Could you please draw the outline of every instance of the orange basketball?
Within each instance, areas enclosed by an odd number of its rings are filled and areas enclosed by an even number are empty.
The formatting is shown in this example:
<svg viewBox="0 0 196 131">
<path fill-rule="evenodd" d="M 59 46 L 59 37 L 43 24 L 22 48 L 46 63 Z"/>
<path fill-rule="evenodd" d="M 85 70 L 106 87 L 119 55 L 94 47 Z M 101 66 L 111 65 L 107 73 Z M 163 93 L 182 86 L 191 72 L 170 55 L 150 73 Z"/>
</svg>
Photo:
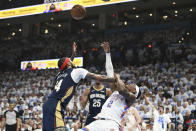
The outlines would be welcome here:
<svg viewBox="0 0 196 131">
<path fill-rule="evenodd" d="M 71 10 L 71 15 L 75 20 L 79 20 L 83 19 L 86 15 L 86 9 L 81 5 L 74 5 Z"/>
</svg>

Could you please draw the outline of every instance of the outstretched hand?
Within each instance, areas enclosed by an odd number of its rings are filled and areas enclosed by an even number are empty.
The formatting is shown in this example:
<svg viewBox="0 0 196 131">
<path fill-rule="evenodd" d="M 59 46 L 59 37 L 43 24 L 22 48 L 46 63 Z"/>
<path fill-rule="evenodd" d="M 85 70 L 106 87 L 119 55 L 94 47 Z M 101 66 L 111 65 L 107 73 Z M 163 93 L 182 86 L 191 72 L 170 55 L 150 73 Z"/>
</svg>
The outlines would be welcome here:
<svg viewBox="0 0 196 131">
<path fill-rule="evenodd" d="M 101 47 L 103 47 L 105 53 L 109 53 L 110 51 L 110 46 L 108 42 L 103 42 L 102 44 L 101 42 Z"/>
<path fill-rule="evenodd" d="M 73 42 L 72 47 L 72 56 L 69 58 L 73 61 L 76 54 L 77 49 L 77 45 L 76 42 Z"/>
<path fill-rule="evenodd" d="M 77 45 L 76 42 L 73 42 L 72 47 L 72 54 L 76 54 L 77 49 Z"/>
</svg>

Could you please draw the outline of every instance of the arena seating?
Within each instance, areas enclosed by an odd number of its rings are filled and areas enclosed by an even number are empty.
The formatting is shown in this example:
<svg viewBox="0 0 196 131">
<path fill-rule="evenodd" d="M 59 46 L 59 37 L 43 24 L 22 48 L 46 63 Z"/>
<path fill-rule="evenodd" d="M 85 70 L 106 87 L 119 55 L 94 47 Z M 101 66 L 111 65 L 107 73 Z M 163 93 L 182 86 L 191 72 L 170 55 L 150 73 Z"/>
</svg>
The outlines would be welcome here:
<svg viewBox="0 0 196 131">
<path fill-rule="evenodd" d="M 85 61 L 85 68 L 92 72 L 105 74 L 104 60 L 105 58 L 103 51 L 99 46 L 100 41 L 108 40 L 111 44 L 112 59 L 115 67 L 115 72 L 120 74 L 122 79 L 128 84 L 135 83 L 139 85 L 143 94 L 150 96 L 150 99 L 156 107 L 160 104 L 164 105 L 165 109 L 175 125 L 180 122 L 184 122 L 184 128 L 188 125 L 187 121 L 194 118 L 196 103 L 196 55 L 191 48 L 192 40 L 187 33 L 190 33 L 185 28 L 175 27 L 177 28 L 141 32 L 137 33 L 129 32 L 113 34 L 106 36 L 100 36 L 95 39 L 94 36 L 89 33 L 83 34 L 86 36 L 78 42 L 78 56 L 83 56 Z M 21 128 L 24 130 L 33 130 L 38 131 L 42 129 L 42 106 L 46 99 L 53 89 L 53 82 L 58 70 L 16 71 L 11 70 L 0 73 L 0 115 L 2 116 L 4 112 L 8 107 L 10 103 L 16 103 L 15 109 L 20 115 L 22 122 Z M 16 41 L 10 40 L 11 45 L 5 44 L 4 48 L 0 49 L 5 54 L 0 56 L 2 64 L 5 60 L 8 64 L 14 64 L 23 60 L 50 59 L 60 57 L 71 54 L 71 46 L 69 47 L 75 38 L 69 39 L 69 35 L 65 37 L 58 38 L 58 35 L 52 35 L 47 37 L 49 39 L 37 38 L 28 39 L 20 38 Z M 79 103 L 81 94 L 88 88 L 92 86 L 92 82 L 84 80 L 79 86 L 78 90 L 66 109 L 65 121 L 67 130 L 71 130 L 76 126 L 74 123 L 78 122 L 77 126 L 82 126 L 84 123 L 88 109 L 82 110 Z M 142 96 L 142 97 L 135 105 L 143 119 L 143 122 L 145 122 L 150 126 L 145 127 L 150 129 L 153 121 L 151 109 L 149 108 Z M 184 117 L 184 121 L 179 121 L 178 117 L 180 113 Z M 177 42 L 183 37 L 187 38 L 182 44 Z M 179 113 L 175 112 L 178 108 Z M 88 42 L 88 46 L 84 45 Z M 110 87 L 106 84 L 106 88 Z"/>
</svg>

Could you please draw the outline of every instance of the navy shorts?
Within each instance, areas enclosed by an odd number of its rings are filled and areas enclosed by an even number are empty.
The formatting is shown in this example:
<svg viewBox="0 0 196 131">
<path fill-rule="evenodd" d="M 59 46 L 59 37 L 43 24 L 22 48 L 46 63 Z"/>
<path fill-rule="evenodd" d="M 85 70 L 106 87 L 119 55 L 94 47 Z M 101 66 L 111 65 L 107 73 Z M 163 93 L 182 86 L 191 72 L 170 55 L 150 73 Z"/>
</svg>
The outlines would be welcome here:
<svg viewBox="0 0 196 131">
<path fill-rule="evenodd" d="M 43 107 L 43 131 L 53 131 L 57 128 L 66 126 L 64 125 L 64 121 L 63 117 L 64 119 L 63 110 L 61 104 L 61 102 L 55 99 L 49 98 L 46 102 Z"/>
</svg>

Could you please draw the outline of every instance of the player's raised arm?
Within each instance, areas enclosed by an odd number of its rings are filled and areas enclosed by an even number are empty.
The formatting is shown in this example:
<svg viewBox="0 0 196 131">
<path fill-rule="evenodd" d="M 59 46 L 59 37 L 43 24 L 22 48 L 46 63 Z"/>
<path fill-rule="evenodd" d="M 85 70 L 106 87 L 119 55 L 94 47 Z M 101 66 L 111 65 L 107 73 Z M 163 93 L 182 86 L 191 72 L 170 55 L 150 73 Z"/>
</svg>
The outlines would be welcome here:
<svg viewBox="0 0 196 131">
<path fill-rule="evenodd" d="M 114 77 L 114 71 L 112 62 L 111 57 L 110 50 L 110 46 L 108 42 L 103 42 L 101 45 L 103 48 L 106 55 L 106 66 L 105 64 L 106 72 L 108 77 Z"/>
<path fill-rule="evenodd" d="M 114 77 L 114 71 L 112 61 L 111 59 L 110 46 L 108 42 L 103 42 L 101 45 L 103 48 L 106 55 L 106 62 L 105 66 L 107 75 L 109 77 Z M 115 84 L 114 83 L 110 83 L 110 87 L 112 91 L 112 93 L 115 89 Z"/>
<path fill-rule="evenodd" d="M 73 61 L 76 54 L 77 48 L 77 46 L 75 42 L 73 42 L 72 47 L 72 56 L 70 58 L 71 61 Z"/>
</svg>

